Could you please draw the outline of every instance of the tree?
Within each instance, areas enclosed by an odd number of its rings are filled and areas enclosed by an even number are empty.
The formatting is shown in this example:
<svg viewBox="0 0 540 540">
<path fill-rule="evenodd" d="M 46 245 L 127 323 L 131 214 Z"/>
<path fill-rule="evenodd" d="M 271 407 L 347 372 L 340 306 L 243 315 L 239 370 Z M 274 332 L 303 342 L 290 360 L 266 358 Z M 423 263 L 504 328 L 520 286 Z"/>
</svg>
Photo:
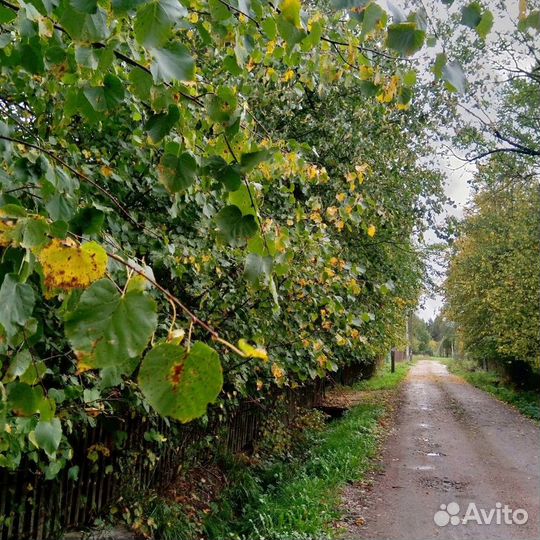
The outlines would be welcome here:
<svg viewBox="0 0 540 540">
<path fill-rule="evenodd" d="M 367 180 L 375 175 L 361 155 L 331 172 L 313 158 L 315 141 L 287 139 L 278 125 L 279 115 L 316 95 L 330 96 L 335 84 L 355 83 L 361 64 L 365 83 L 384 103 L 365 98 L 357 102 L 384 120 L 384 109 L 406 108 L 413 95 L 398 66 L 423 45 L 425 35 L 412 12 L 408 23 L 396 16 L 390 25 L 387 14 L 373 3 L 343 18 L 343 5 L 324 10 L 292 0 L 275 5 L 253 1 L 241 5 L 218 0 L 83 3 L 70 0 L 48 3 L 0 2 L 2 118 L 0 126 L 1 182 L 0 350 L 2 365 L 2 442 L 0 465 L 15 468 L 26 453 L 52 477 L 70 460 L 69 434 L 82 425 L 93 425 L 95 416 L 135 409 L 146 415 L 149 408 L 183 423 L 202 416 L 219 395 L 224 409 L 233 408 L 241 396 L 262 397 L 270 385 L 298 384 L 352 360 L 371 361 L 385 351 L 419 289 L 421 265 L 415 252 L 403 278 L 391 243 L 377 247 L 377 239 L 393 241 L 392 218 L 378 184 Z M 409 245 L 416 219 L 410 219 L 395 240 Z M 268 112 L 269 96 L 280 96 L 285 109 Z M 419 196 L 416 178 L 403 208 L 410 208 Z M 355 254 L 352 241 L 360 239 L 363 248 Z M 384 162 L 379 154 L 373 163 L 377 168 Z M 394 151 L 404 150 L 404 137 Z"/>
<path fill-rule="evenodd" d="M 473 358 L 493 360 L 510 367 L 524 362 L 535 368 L 539 367 L 539 337 L 538 330 L 540 322 L 536 299 L 540 291 L 540 279 L 536 267 L 539 244 L 538 232 L 540 225 L 540 194 L 537 183 L 508 184 L 499 172 L 518 165 L 508 162 L 509 157 L 493 156 L 486 167 L 480 168 L 477 179 L 484 185 L 474 197 L 473 204 L 462 224 L 461 234 L 452 247 L 445 290 L 448 305 L 447 312 L 450 319 L 456 322 L 466 350 Z"/>
<path fill-rule="evenodd" d="M 433 355 L 434 351 L 430 347 L 431 336 L 428 329 L 428 324 L 416 315 L 413 314 L 412 319 L 412 345 L 413 354 L 422 354 Z"/>
</svg>

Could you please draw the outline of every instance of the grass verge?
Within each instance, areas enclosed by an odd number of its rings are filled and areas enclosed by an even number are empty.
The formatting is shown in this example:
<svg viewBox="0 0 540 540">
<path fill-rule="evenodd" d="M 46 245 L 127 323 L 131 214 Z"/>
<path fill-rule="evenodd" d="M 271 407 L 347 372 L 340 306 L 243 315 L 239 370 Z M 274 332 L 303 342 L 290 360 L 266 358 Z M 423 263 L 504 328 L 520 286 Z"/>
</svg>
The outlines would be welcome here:
<svg viewBox="0 0 540 540">
<path fill-rule="evenodd" d="M 521 413 L 536 420 L 540 420 L 540 395 L 532 391 L 523 391 L 515 388 L 506 383 L 499 374 L 482 370 L 472 362 L 447 359 L 443 360 L 450 372 L 461 377 L 474 386 L 483 390 L 493 395 L 497 398 L 516 407 Z"/>
<path fill-rule="evenodd" d="M 395 372 L 391 373 L 389 364 L 385 364 L 376 374 L 374 377 L 361 381 L 354 386 L 354 389 L 362 391 L 367 390 L 369 391 L 374 390 L 388 390 L 394 388 L 403 381 L 407 374 L 411 365 L 411 363 L 404 362 L 396 363 Z"/>
<path fill-rule="evenodd" d="M 376 403 L 366 402 L 355 407 L 346 413 L 344 417 L 329 424 L 321 431 L 308 436 L 301 456 L 288 461 L 270 461 L 259 467 L 247 467 L 237 463 L 230 468 L 230 486 L 214 505 L 213 511 L 205 521 L 206 535 L 211 540 L 224 539 L 245 540 L 291 540 L 332 538 L 336 532 L 332 525 L 340 516 L 340 488 L 347 483 L 361 480 L 373 465 L 372 458 L 377 454 L 383 430 L 379 420 L 388 412 L 389 400 L 381 397 L 379 391 Z M 410 365 L 400 363 L 392 374 L 387 365 L 370 380 L 356 385 L 355 390 L 394 390 L 406 375 Z"/>
</svg>

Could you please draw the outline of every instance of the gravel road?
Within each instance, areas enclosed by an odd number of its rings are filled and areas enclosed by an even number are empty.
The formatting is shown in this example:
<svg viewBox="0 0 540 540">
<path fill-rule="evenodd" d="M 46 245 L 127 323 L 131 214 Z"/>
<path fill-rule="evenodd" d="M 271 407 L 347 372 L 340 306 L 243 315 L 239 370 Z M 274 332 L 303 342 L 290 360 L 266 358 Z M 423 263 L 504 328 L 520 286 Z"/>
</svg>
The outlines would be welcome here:
<svg viewBox="0 0 540 540">
<path fill-rule="evenodd" d="M 397 414 L 395 427 L 386 441 L 382 459 L 384 472 L 375 476 L 373 488 L 367 491 L 365 486 L 350 486 L 345 493 L 345 510 L 349 515 L 346 538 L 355 539 L 445 540 L 456 539 L 501 540 L 540 538 L 539 517 L 539 466 L 540 432 L 538 425 L 511 408 L 449 373 L 444 365 L 435 361 L 419 361 L 411 370 L 403 388 L 403 398 Z M 528 512 L 528 521 L 523 524 L 524 512 L 513 513 L 517 508 Z M 505 520 L 517 521 L 506 525 Z M 472 518 L 463 524 L 464 517 Z M 485 524 L 491 515 L 491 524 Z M 436 511 L 439 524 L 435 523 Z M 476 513 L 470 504 L 476 505 Z"/>
</svg>

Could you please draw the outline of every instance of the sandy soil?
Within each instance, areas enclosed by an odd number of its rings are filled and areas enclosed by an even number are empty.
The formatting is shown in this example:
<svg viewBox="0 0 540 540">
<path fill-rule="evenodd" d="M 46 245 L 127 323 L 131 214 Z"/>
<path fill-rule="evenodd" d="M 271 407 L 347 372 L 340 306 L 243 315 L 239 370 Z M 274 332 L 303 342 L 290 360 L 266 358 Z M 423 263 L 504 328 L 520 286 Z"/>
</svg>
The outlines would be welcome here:
<svg viewBox="0 0 540 540">
<path fill-rule="evenodd" d="M 382 470 L 373 479 L 373 484 L 348 486 L 344 493 L 346 539 L 448 540 L 453 539 L 503 540 L 540 538 L 539 515 L 540 500 L 539 471 L 540 433 L 538 425 L 511 408 L 449 373 L 444 365 L 434 361 L 420 361 L 411 370 L 403 388 L 403 398 L 397 412 L 396 423 L 386 442 L 382 457 Z M 460 507 L 453 522 L 442 526 L 435 524 L 434 516 L 441 506 L 456 502 Z M 504 505 L 512 510 L 523 509 L 529 514 L 526 524 L 505 524 Z M 462 523 L 471 502 L 475 504 L 481 524 L 472 521 Z M 486 524 L 481 511 L 489 513 L 494 508 L 491 524 Z M 441 522 L 451 518 L 448 513 L 441 512 Z M 453 504 L 449 509 L 457 510 Z"/>
</svg>

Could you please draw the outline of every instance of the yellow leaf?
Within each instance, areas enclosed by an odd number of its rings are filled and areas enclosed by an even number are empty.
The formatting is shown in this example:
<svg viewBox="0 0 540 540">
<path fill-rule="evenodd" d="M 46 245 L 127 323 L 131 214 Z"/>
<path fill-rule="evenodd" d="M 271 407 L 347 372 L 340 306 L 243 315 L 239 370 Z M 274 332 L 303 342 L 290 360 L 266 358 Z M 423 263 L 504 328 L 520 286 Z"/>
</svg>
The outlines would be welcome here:
<svg viewBox="0 0 540 540">
<path fill-rule="evenodd" d="M 297 27 L 300 27 L 300 14 L 301 4 L 300 0 L 283 0 L 280 7 L 281 9 L 281 13 L 285 19 Z"/>
<path fill-rule="evenodd" d="M 102 278 L 105 274 L 107 265 L 107 255 L 104 249 L 95 242 L 89 242 L 79 246 L 75 242 L 56 239 L 39 253 L 39 260 L 43 268 L 46 286 L 51 289 L 62 289 L 85 288 L 95 281 Z"/>
<path fill-rule="evenodd" d="M 272 374 L 276 380 L 278 382 L 282 380 L 285 376 L 285 370 L 279 365 L 275 363 L 273 363 L 271 367 Z"/>
<path fill-rule="evenodd" d="M 113 170 L 109 167 L 107 165 L 103 165 L 100 170 L 105 177 L 111 177 L 113 173 Z"/>
<path fill-rule="evenodd" d="M 375 225 L 370 225 L 367 230 L 367 234 L 371 237 L 374 237 L 376 233 L 376 229 Z"/>
<path fill-rule="evenodd" d="M 288 70 L 285 74 L 283 78 L 284 82 L 288 82 L 294 78 L 295 74 L 293 70 Z"/>
<path fill-rule="evenodd" d="M 254 347 L 248 343 L 245 339 L 240 339 L 238 343 L 239 349 L 244 353 L 245 357 L 250 358 L 256 358 L 260 359 L 264 361 L 268 361 L 268 356 L 267 351 L 263 348 L 258 347 Z"/>
<path fill-rule="evenodd" d="M 360 76 L 362 80 L 372 79 L 374 72 L 373 68 L 365 65 L 361 65 L 360 68 Z"/>
<path fill-rule="evenodd" d="M 0 247 L 8 247 L 12 241 L 8 234 L 13 230 L 15 226 L 12 221 L 0 221 Z"/>
</svg>

